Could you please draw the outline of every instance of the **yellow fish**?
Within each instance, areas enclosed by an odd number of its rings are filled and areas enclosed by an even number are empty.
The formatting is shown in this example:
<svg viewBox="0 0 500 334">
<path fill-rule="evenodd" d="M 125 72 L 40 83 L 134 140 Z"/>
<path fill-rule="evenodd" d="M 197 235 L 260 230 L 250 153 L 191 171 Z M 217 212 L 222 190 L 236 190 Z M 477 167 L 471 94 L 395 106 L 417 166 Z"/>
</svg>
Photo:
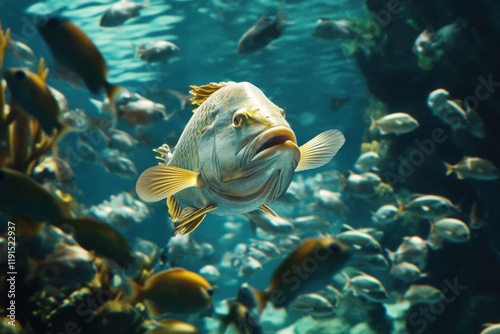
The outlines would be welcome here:
<svg viewBox="0 0 500 334">
<path fill-rule="evenodd" d="M 126 301 L 134 304 L 140 301 L 145 303 L 150 313 L 154 317 L 165 313 L 174 314 L 188 314 L 206 311 L 209 313 L 213 311 L 212 296 L 214 291 L 214 287 L 200 275 L 182 268 L 173 268 L 159 272 L 147 278 L 143 287 L 131 280 L 127 279 L 132 289 L 132 294 Z"/>
<path fill-rule="evenodd" d="M 47 135 L 51 136 L 56 129 L 59 134 L 63 126 L 59 119 L 60 113 L 59 106 L 44 79 L 39 75 L 23 68 L 11 68 L 4 72 L 4 77 L 7 82 L 8 87 L 13 99 L 22 107 L 22 109 L 37 119 Z"/>
<path fill-rule="evenodd" d="M 59 17 L 52 17 L 46 22 L 40 22 L 38 29 L 41 35 L 47 44 L 54 58 L 62 65 L 77 74 L 84 82 L 87 87 L 92 93 L 97 94 L 100 90 L 104 88 L 109 99 L 113 100 L 114 95 L 122 88 L 111 84 L 107 80 L 106 76 L 108 68 L 104 58 L 90 38 L 78 27 L 66 19 Z"/>
<path fill-rule="evenodd" d="M 346 263 L 351 257 L 351 253 L 348 246 L 339 240 L 328 236 L 326 237 L 312 238 L 305 241 L 286 257 L 273 274 L 269 286 L 264 292 L 254 289 L 252 289 L 259 304 L 259 310 L 262 311 L 266 303 L 269 301 L 277 308 L 286 306 L 300 294 L 314 292 L 323 288 L 331 282 L 332 275 L 341 270 Z"/>
<path fill-rule="evenodd" d="M 170 216 L 175 224 L 173 236 L 187 234 L 197 228 L 209 211 L 219 215 L 243 213 L 259 209 L 270 214 L 277 216 L 268 206 L 284 194 L 291 182 L 294 172 L 317 168 L 329 162 L 344 143 L 345 139 L 341 132 L 334 130 L 325 131 L 300 147 L 297 146 L 296 136 L 285 119 L 285 111 L 269 100 L 260 89 L 247 82 L 212 83 L 201 87 L 191 86 L 192 102 L 199 105 L 182 133 L 170 159 L 165 164 L 148 168 L 140 176 L 136 185 L 136 191 L 141 199 L 148 202 L 154 202 L 166 198 Z"/>
</svg>

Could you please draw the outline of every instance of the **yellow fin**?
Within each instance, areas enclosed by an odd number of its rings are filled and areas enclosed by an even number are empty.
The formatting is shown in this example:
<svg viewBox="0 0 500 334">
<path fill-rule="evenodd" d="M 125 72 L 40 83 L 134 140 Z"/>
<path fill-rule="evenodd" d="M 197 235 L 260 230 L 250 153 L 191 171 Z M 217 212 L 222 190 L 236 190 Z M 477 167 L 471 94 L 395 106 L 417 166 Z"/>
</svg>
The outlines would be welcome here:
<svg viewBox="0 0 500 334">
<path fill-rule="evenodd" d="M 167 198 L 168 213 L 173 221 L 177 221 L 179 218 L 183 209 L 182 208 L 178 202 L 177 202 L 173 196 L 171 196 Z"/>
<path fill-rule="evenodd" d="M 45 67 L 45 61 L 43 57 L 41 57 L 39 62 L 38 73 L 37 73 L 43 80 L 45 82 L 47 78 L 49 73 L 49 69 Z"/>
<path fill-rule="evenodd" d="M 218 207 L 214 205 L 210 205 L 206 207 L 201 209 L 188 208 L 184 209 L 181 215 L 179 218 L 180 222 L 176 223 L 174 228 L 173 235 L 174 236 L 188 234 L 195 230 L 201 223 L 205 217 L 208 212 L 215 210 Z"/>
<path fill-rule="evenodd" d="M 190 98 L 191 103 L 194 105 L 200 105 L 213 93 L 219 89 L 227 85 L 227 82 L 221 82 L 217 83 L 211 82 L 211 83 L 201 86 L 191 85 L 189 86 L 192 90 L 189 92 L 193 97 Z"/>
<path fill-rule="evenodd" d="M 341 132 L 337 130 L 328 130 L 318 135 L 303 145 L 299 148 L 301 155 L 300 160 L 295 171 L 297 172 L 317 168 L 322 166 L 329 162 L 335 155 L 345 142 L 345 138 Z"/>
<path fill-rule="evenodd" d="M 199 173 L 173 166 L 158 165 L 147 169 L 139 176 L 136 185 L 136 191 L 141 200 L 148 202 L 154 202 L 169 197 L 186 188 L 198 186 L 198 177 Z"/>
<path fill-rule="evenodd" d="M 279 218 L 279 216 L 268 206 L 264 204 L 265 205 L 260 206 L 259 209 L 264 212 L 268 214 L 269 214 L 274 217 Z"/>
<path fill-rule="evenodd" d="M 447 176 L 453 173 L 454 171 L 453 167 L 450 163 L 449 165 L 448 163 L 443 161 L 444 164 L 447 170 L 446 169 L 446 174 Z"/>
</svg>

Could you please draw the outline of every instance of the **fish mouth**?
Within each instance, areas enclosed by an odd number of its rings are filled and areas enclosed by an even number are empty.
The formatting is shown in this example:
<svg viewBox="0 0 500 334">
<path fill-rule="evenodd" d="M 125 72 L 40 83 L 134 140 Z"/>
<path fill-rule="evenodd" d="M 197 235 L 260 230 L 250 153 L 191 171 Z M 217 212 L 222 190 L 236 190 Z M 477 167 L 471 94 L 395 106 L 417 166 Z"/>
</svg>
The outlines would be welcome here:
<svg viewBox="0 0 500 334">
<path fill-rule="evenodd" d="M 291 129 L 284 126 L 277 126 L 265 131 L 258 136 L 254 141 L 252 145 L 253 151 L 250 155 L 250 161 L 254 161 L 262 158 L 266 156 L 275 151 L 278 147 L 283 147 L 283 145 L 292 146 L 297 148 L 296 142 L 297 143 L 295 135 Z"/>
</svg>

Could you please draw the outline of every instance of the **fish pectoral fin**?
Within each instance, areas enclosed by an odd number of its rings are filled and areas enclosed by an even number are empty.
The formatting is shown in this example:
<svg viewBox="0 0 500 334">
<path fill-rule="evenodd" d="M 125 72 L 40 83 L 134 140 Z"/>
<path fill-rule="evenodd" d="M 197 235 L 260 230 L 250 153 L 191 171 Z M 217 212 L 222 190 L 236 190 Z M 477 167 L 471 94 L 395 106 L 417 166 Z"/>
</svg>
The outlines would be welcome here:
<svg viewBox="0 0 500 334">
<path fill-rule="evenodd" d="M 139 176 L 136 185 L 136 191 L 141 200 L 148 202 L 155 202 L 170 197 L 180 191 L 190 187 L 194 187 L 198 186 L 198 177 L 199 173 L 173 166 L 158 165 L 147 169 Z"/>
<path fill-rule="evenodd" d="M 179 222 L 175 222 L 174 230 L 172 236 L 188 234 L 195 230 L 201 223 L 205 217 L 208 212 L 215 210 L 218 207 L 214 205 L 210 205 L 202 209 L 186 208 L 184 209 L 178 218 Z"/>
<path fill-rule="evenodd" d="M 274 217 L 279 218 L 279 216 L 268 206 L 264 204 L 265 205 L 260 206 L 259 209 L 264 212 Z"/>
<path fill-rule="evenodd" d="M 322 166 L 329 162 L 343 145 L 345 141 L 344 135 L 339 130 L 328 130 L 318 135 L 300 147 L 300 160 L 295 171 L 297 172 L 317 168 Z"/>
</svg>

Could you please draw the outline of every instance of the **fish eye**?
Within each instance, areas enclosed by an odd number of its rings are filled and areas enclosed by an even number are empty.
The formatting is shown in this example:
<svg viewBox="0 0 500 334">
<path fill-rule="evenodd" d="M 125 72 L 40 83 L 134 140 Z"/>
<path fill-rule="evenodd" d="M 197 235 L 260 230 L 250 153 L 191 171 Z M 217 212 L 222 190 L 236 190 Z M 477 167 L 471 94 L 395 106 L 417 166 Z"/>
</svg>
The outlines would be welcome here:
<svg viewBox="0 0 500 334">
<path fill-rule="evenodd" d="M 209 296 L 213 296 L 214 292 L 214 289 L 212 288 L 207 288 L 207 292 Z"/>
<path fill-rule="evenodd" d="M 232 122 L 234 127 L 237 128 L 241 126 L 243 121 L 243 119 L 240 113 L 236 112 L 233 116 Z"/>
<path fill-rule="evenodd" d="M 17 70 L 14 74 L 14 77 L 15 75 L 16 79 L 21 80 L 25 80 L 27 77 L 26 73 L 24 72 L 26 71 L 21 70 Z"/>
<path fill-rule="evenodd" d="M 286 114 L 285 110 L 283 108 L 279 108 L 280 110 L 281 115 L 284 119 L 286 115 Z"/>
<path fill-rule="evenodd" d="M 336 253 L 340 252 L 341 248 L 339 244 L 335 242 L 331 242 L 327 247 L 327 251 L 328 249 L 329 253 Z"/>
</svg>

